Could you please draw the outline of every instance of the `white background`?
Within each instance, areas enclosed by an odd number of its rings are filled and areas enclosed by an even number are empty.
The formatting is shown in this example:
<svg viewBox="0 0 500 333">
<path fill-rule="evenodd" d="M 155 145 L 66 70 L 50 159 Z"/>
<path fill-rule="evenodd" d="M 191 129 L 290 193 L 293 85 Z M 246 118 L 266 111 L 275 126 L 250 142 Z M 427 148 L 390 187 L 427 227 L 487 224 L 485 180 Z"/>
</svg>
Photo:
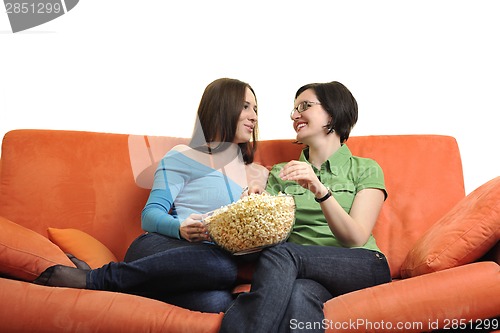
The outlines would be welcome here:
<svg viewBox="0 0 500 333">
<path fill-rule="evenodd" d="M 77 6 L 62 17 L 26 31 L 13 34 L 3 6 L 0 15 L 0 136 L 13 129 L 26 128 L 63 129 L 190 137 L 199 100 L 206 85 L 218 77 L 230 77 L 249 82 L 256 91 L 259 105 L 260 139 L 294 139 L 288 116 L 296 89 L 303 84 L 336 80 L 345 84 L 358 100 L 360 118 L 351 135 L 394 134 L 440 134 L 454 136 L 458 141 L 462 156 L 467 193 L 499 174 L 497 117 L 500 110 L 500 11 L 497 1 L 383 1 L 258 0 L 250 1 L 80 0 Z M 423 163 L 433 156 L 422 156 Z"/>
</svg>

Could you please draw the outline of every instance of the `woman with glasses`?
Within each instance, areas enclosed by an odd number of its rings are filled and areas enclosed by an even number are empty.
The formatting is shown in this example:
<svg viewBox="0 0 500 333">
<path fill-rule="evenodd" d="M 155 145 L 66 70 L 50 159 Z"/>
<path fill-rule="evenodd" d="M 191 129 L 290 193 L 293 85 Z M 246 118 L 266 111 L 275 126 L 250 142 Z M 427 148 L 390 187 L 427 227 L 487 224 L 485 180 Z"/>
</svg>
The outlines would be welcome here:
<svg viewBox="0 0 500 333">
<path fill-rule="evenodd" d="M 142 213 L 142 227 L 146 232 L 138 237 L 130 246 L 123 262 L 112 262 L 92 271 L 86 264 L 73 257 L 78 269 L 59 265 L 48 268 L 34 283 L 52 286 L 69 287 L 123 292 L 153 298 L 193 310 L 218 313 L 225 310 L 233 299 L 231 291 L 235 284 L 237 275 L 237 265 L 235 257 L 210 242 L 203 220 L 205 213 L 237 201 L 245 190 L 250 187 L 254 193 L 264 189 L 268 173 L 265 168 L 252 164 L 257 142 L 257 103 L 255 93 L 249 84 L 238 80 L 223 78 L 210 83 L 206 88 L 200 102 L 194 132 L 189 145 L 177 145 L 160 161 L 155 173 L 153 187 Z"/>
<path fill-rule="evenodd" d="M 295 106 L 290 114 L 296 134 L 296 140 L 306 146 L 297 160 L 275 165 L 269 175 L 266 190 L 272 194 L 283 192 L 294 196 L 296 207 L 296 221 L 288 242 L 262 251 L 253 277 L 251 291 L 238 296 L 225 314 L 220 332 L 322 332 L 327 328 L 323 312 L 323 303 L 333 297 L 356 290 L 391 281 L 389 268 L 386 259 L 377 246 L 372 231 L 386 196 L 383 173 L 379 165 L 374 160 L 353 156 L 346 143 L 351 130 L 358 118 L 357 102 L 347 88 L 338 82 L 308 84 L 300 88 L 295 95 Z"/>
</svg>

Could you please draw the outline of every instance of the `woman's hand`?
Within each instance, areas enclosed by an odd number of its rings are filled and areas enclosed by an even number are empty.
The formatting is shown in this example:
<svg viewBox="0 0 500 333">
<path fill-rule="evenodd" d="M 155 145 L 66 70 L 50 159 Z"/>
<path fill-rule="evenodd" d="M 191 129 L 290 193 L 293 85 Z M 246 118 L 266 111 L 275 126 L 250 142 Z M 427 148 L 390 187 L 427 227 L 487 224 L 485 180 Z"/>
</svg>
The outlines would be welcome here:
<svg viewBox="0 0 500 333">
<path fill-rule="evenodd" d="M 255 185 L 251 185 L 248 187 L 244 188 L 240 197 L 241 198 L 242 198 L 251 194 L 261 194 L 265 192 L 265 188 L 258 184 L 253 184 Z"/>
<path fill-rule="evenodd" d="M 269 174 L 269 170 L 263 166 L 257 163 L 253 163 L 245 166 L 246 170 L 246 175 L 248 186 L 243 191 L 241 197 L 246 196 L 250 194 L 261 194 L 265 191 L 267 180 Z"/>
<path fill-rule="evenodd" d="M 190 242 L 198 242 L 210 240 L 210 236 L 209 236 L 205 225 L 202 221 L 203 215 L 201 214 L 191 214 L 188 218 L 181 223 L 180 228 L 180 236 Z"/>
<path fill-rule="evenodd" d="M 310 190 L 316 197 L 321 197 L 325 195 L 328 190 L 320 181 L 309 163 L 293 160 L 285 165 L 281 171 L 279 175 L 282 180 L 290 180 L 295 181 L 301 186 L 306 189 Z"/>
</svg>

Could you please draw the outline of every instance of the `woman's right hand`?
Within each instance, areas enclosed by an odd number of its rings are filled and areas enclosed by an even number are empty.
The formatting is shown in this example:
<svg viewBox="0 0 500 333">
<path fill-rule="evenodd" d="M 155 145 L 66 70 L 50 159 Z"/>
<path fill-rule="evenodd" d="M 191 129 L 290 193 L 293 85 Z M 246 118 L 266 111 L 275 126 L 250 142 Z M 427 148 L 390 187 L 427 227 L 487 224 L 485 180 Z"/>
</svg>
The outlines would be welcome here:
<svg viewBox="0 0 500 333">
<path fill-rule="evenodd" d="M 191 214 L 188 218 L 181 223 L 180 228 L 180 236 L 190 242 L 194 242 L 209 241 L 211 237 L 209 236 L 205 225 L 202 221 L 203 215 L 201 214 Z"/>
</svg>

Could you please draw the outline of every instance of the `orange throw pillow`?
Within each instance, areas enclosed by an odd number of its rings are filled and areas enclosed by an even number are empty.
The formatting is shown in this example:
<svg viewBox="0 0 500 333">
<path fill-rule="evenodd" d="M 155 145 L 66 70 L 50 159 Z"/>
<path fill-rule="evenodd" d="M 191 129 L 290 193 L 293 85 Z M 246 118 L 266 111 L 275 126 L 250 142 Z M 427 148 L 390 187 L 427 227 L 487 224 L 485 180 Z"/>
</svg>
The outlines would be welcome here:
<svg viewBox="0 0 500 333">
<path fill-rule="evenodd" d="M 407 256 L 401 267 L 401 277 L 406 278 L 416 276 L 470 263 L 478 259 L 488 252 L 498 241 L 500 237 L 500 176 L 482 185 L 459 202 L 453 209 L 434 224 L 417 242 Z"/>
<path fill-rule="evenodd" d="M 50 240 L 34 231 L 13 222 L 3 217 L 0 217 L 0 274 L 22 280 L 31 282 L 49 267 L 59 264 L 74 267 L 75 266 L 61 249 L 57 245 L 53 244 Z"/>
<path fill-rule="evenodd" d="M 98 268 L 112 261 L 116 262 L 118 261 L 114 254 L 102 243 L 90 235 L 80 230 L 74 229 L 66 229 L 48 228 L 49 239 L 60 247 L 65 252 L 71 254 L 77 258 L 84 261 L 92 268 Z"/>
</svg>

